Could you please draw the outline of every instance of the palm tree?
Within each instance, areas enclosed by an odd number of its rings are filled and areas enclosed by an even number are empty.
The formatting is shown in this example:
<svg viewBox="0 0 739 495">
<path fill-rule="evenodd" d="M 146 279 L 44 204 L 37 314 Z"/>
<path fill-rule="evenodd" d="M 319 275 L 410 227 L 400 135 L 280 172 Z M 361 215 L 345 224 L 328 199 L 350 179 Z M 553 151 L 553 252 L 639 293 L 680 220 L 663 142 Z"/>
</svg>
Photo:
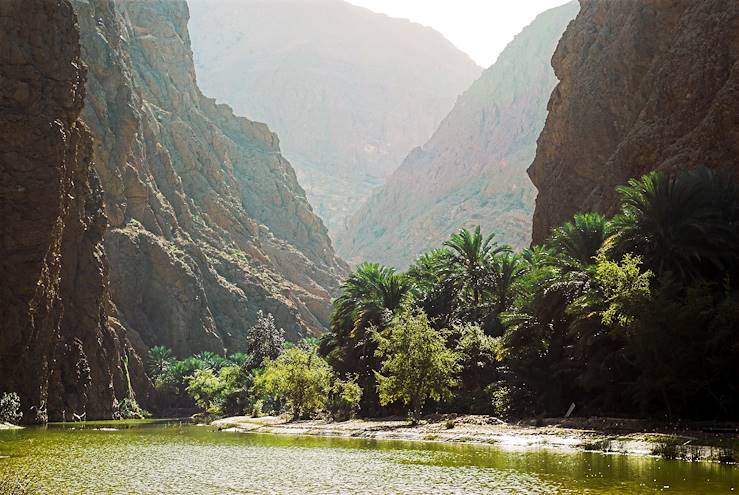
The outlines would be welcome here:
<svg viewBox="0 0 739 495">
<path fill-rule="evenodd" d="M 574 269 L 593 263 L 595 257 L 609 235 L 609 226 L 607 218 L 598 213 L 576 214 L 572 220 L 555 229 L 547 243 L 557 255 L 557 264 L 565 268 Z"/>
<path fill-rule="evenodd" d="M 368 412 L 380 404 L 374 388 L 374 371 L 379 371 L 380 363 L 375 353 L 377 347 L 373 332 L 386 326 L 391 323 L 393 313 L 402 306 L 410 294 L 412 285 L 409 278 L 404 275 L 396 273 L 395 269 L 374 263 L 362 263 L 345 281 L 341 287 L 342 294 L 334 301 L 330 331 L 322 338 L 319 348 L 320 352 L 337 371 L 344 374 L 358 374 L 359 383 L 363 390 L 362 409 Z"/>
<path fill-rule="evenodd" d="M 481 295 L 484 289 L 487 267 L 492 256 L 505 252 L 510 252 L 510 247 L 498 245 L 494 240 L 495 233 L 483 238 L 479 225 L 473 232 L 463 228 L 457 233 L 453 234 L 443 245 L 449 249 L 450 254 L 446 270 L 451 279 L 455 281 L 461 293 L 470 293 L 472 297 L 472 303 L 476 308 L 480 303 Z"/>
<path fill-rule="evenodd" d="M 210 351 L 204 351 L 192 356 L 197 360 L 203 363 L 204 367 L 217 371 L 229 364 L 228 360 L 222 356 Z"/>
<path fill-rule="evenodd" d="M 420 256 L 405 274 L 412 283 L 412 289 L 415 303 L 423 308 L 435 327 L 440 328 L 448 327 L 455 308 L 455 301 L 456 291 L 453 281 L 448 278 L 446 269 L 450 264 L 451 254 L 448 249 L 434 249 Z"/>
<path fill-rule="evenodd" d="M 493 293 L 496 305 L 496 313 L 500 313 L 509 309 L 513 300 L 515 284 L 520 277 L 526 273 L 527 267 L 521 256 L 509 252 L 505 252 L 492 257 L 489 264 L 489 284 Z"/>
<path fill-rule="evenodd" d="M 175 359 L 172 350 L 164 346 L 154 346 L 149 349 L 147 359 L 148 368 L 151 378 L 155 379 L 162 376 L 171 366 Z"/>
<path fill-rule="evenodd" d="M 737 211 L 736 188 L 733 181 L 704 167 L 691 172 L 670 176 L 656 171 L 637 179 L 631 179 L 627 185 L 616 188 L 621 197 L 621 212 L 612 221 L 615 234 L 609 241 L 610 247 L 617 254 L 632 252 L 642 256 L 646 266 L 659 274 L 669 271 L 684 279 L 699 277 L 706 273 L 721 273 L 734 266 L 736 261 L 736 229 Z"/>
<path fill-rule="evenodd" d="M 376 263 L 362 263 L 346 280 L 341 287 L 342 293 L 334 302 L 334 311 L 332 315 L 331 327 L 337 334 L 347 331 L 355 333 L 372 326 L 381 326 L 386 313 L 392 313 L 399 307 L 410 290 L 411 286 L 409 279 L 401 274 L 397 274 L 394 268 L 386 267 Z"/>
<path fill-rule="evenodd" d="M 506 367 L 511 373 L 506 375 L 511 382 L 507 385 L 513 390 L 519 389 L 527 391 L 528 399 L 534 402 L 533 409 L 522 412 L 528 416 L 538 412 L 552 412 L 561 410 L 569 385 L 573 381 L 565 365 L 570 362 L 566 357 L 570 344 L 568 340 L 571 318 L 567 311 L 568 304 L 575 296 L 572 285 L 563 280 L 561 273 L 556 267 L 545 265 L 530 271 L 522 281 L 525 286 L 520 289 L 525 296 L 517 299 L 508 311 L 501 314 L 500 318 L 506 330 L 501 338 L 500 352 Z"/>
</svg>

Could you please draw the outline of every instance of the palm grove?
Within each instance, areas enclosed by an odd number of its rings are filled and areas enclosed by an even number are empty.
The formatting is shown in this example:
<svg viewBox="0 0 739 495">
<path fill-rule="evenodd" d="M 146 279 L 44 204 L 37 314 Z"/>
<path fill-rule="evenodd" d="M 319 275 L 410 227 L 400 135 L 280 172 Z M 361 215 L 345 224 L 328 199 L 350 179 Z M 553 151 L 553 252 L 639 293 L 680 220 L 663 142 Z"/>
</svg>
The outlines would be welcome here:
<svg viewBox="0 0 739 495">
<path fill-rule="evenodd" d="M 671 177 L 656 171 L 618 188 L 621 209 L 611 219 L 596 213 L 581 213 L 554 231 L 546 242 L 517 253 L 479 231 L 460 230 L 440 247 L 423 255 L 404 273 L 373 263 L 362 263 L 345 281 L 334 304 L 330 330 L 319 340 L 286 345 L 270 316 L 261 316 L 244 343 L 245 353 L 226 358 L 207 354 L 176 361 L 164 347 L 151 349 L 150 366 L 158 389 L 174 403 L 192 401 L 214 413 L 290 412 L 296 418 L 323 412 L 337 418 L 408 413 L 413 419 L 430 412 L 481 413 L 507 417 L 560 416 L 575 402 L 578 413 L 667 418 L 736 418 L 739 405 L 739 342 L 737 292 L 737 199 L 733 177 L 702 168 Z"/>
</svg>

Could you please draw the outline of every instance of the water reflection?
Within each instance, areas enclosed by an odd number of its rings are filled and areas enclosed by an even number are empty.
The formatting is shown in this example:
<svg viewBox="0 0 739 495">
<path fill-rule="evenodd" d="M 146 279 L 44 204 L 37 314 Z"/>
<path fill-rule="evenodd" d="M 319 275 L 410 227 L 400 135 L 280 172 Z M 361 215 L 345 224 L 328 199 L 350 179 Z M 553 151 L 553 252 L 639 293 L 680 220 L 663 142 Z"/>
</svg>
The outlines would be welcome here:
<svg viewBox="0 0 739 495">
<path fill-rule="evenodd" d="M 480 493 L 503 494 L 635 494 L 665 492 L 683 494 L 735 493 L 739 488 L 739 471 L 736 467 L 705 463 L 691 463 L 585 452 L 568 453 L 540 450 L 511 452 L 491 446 L 318 437 L 306 437 L 218 432 L 207 426 L 196 426 L 170 420 L 162 422 L 101 422 L 61 425 L 0 432 L 0 467 L 34 472 L 48 491 L 66 493 L 141 493 L 145 494 L 272 493 L 320 494 L 325 493 Z"/>
</svg>

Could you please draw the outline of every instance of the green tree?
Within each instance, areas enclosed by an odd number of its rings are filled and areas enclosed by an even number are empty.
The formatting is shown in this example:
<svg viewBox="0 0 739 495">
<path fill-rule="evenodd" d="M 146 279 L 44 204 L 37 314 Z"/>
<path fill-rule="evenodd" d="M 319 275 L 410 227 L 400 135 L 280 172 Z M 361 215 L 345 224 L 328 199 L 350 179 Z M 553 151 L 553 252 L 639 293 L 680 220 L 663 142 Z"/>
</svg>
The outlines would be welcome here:
<svg viewBox="0 0 739 495">
<path fill-rule="evenodd" d="M 409 408 L 409 414 L 414 421 L 418 419 L 428 398 L 438 401 L 448 397 L 456 383 L 456 379 L 459 369 L 457 353 L 447 348 L 444 334 L 430 326 L 426 315 L 422 312 L 416 315 L 407 312 L 398 317 L 393 324 L 382 333 L 378 332 L 374 335 L 378 343 L 377 355 L 383 359 L 381 371 L 375 373 L 378 383 L 379 396 L 382 406 L 399 400 Z"/>
<path fill-rule="evenodd" d="M 449 249 L 449 264 L 446 268 L 450 278 L 454 281 L 461 293 L 471 297 L 471 303 L 476 307 L 481 303 L 481 296 L 485 288 L 488 264 L 492 256 L 511 250 L 506 246 L 500 246 L 493 240 L 496 234 L 491 234 L 487 237 L 482 236 L 479 225 L 473 232 L 463 228 L 457 233 L 453 234 L 443 245 Z"/>
<path fill-rule="evenodd" d="M 621 197 L 621 211 L 613 220 L 614 236 L 608 245 L 617 257 L 629 252 L 642 256 L 646 267 L 658 274 L 668 271 L 684 279 L 721 276 L 728 272 L 734 273 L 736 266 L 737 232 L 737 198 L 735 180 L 704 168 L 672 176 L 656 171 L 637 179 L 630 179 L 629 184 L 616 188 Z"/>
<path fill-rule="evenodd" d="M 450 277 L 448 268 L 452 265 L 452 253 L 447 249 L 434 249 L 418 257 L 414 264 L 410 266 L 406 274 L 412 284 L 412 290 L 415 303 L 424 310 L 435 327 L 442 328 L 451 324 L 456 314 L 457 300 L 457 291 L 454 278 Z"/>
<path fill-rule="evenodd" d="M 250 358 L 246 365 L 253 367 L 260 367 L 265 358 L 275 359 L 281 353 L 285 343 L 284 334 L 284 330 L 275 325 L 274 318 L 271 313 L 264 314 L 260 309 L 257 314 L 257 319 L 255 323 L 247 332 L 245 336 L 246 346 L 246 350 Z"/>
<path fill-rule="evenodd" d="M 210 368 L 196 370 L 194 374 L 187 379 L 187 384 L 186 391 L 199 407 L 208 412 L 216 414 L 221 412 L 219 401 L 219 395 L 222 388 L 222 384 L 214 370 Z"/>
<path fill-rule="evenodd" d="M 164 346 L 153 346 L 148 350 L 147 358 L 148 370 L 152 379 L 155 380 L 163 376 L 168 370 L 175 360 L 172 350 Z"/>
<path fill-rule="evenodd" d="M 360 386 L 358 385 L 356 375 L 346 380 L 335 379 L 331 387 L 326 408 L 334 420 L 344 420 L 352 418 L 358 412 L 363 392 Z"/>
<path fill-rule="evenodd" d="M 608 220 L 602 215 L 597 213 L 576 214 L 572 220 L 553 230 L 547 245 L 556 253 L 559 266 L 575 269 L 594 263 L 594 259 L 603 245 L 609 234 Z"/>
<path fill-rule="evenodd" d="M 201 362 L 203 367 L 211 369 L 217 371 L 224 367 L 232 363 L 230 363 L 227 358 L 213 352 L 207 351 L 203 351 L 193 356 L 193 358 Z"/>
<path fill-rule="evenodd" d="M 379 360 L 375 357 L 376 343 L 372 337 L 372 332 L 376 329 L 382 329 L 390 323 L 392 316 L 410 297 L 412 285 L 410 279 L 404 275 L 396 273 L 394 269 L 373 263 L 363 263 L 342 283 L 340 296 L 334 301 L 330 330 L 322 339 L 319 348 L 320 352 L 341 376 L 357 375 L 360 387 L 365 391 L 362 398 L 362 409 L 369 414 L 377 410 L 379 403 L 375 388 L 374 371 L 379 370 Z"/>
<path fill-rule="evenodd" d="M 518 255 L 507 252 L 492 256 L 487 265 L 487 278 L 492 304 L 487 312 L 487 317 L 484 321 L 487 333 L 497 336 L 502 334 L 504 328 L 499 319 L 500 315 L 511 308 L 515 295 L 516 283 L 526 272 L 528 267 L 522 258 Z"/>
<path fill-rule="evenodd" d="M 456 326 L 453 331 L 457 341 L 455 349 L 459 357 L 460 372 L 459 377 L 459 385 L 454 402 L 455 412 L 467 411 L 478 414 L 486 414 L 490 413 L 491 400 L 486 388 L 498 379 L 497 363 L 496 339 L 485 334 L 483 330 L 477 325 L 468 323 L 461 326 Z"/>
<path fill-rule="evenodd" d="M 292 414 L 293 418 L 301 418 L 324 407 L 331 384 L 331 369 L 325 361 L 313 350 L 308 350 L 297 347 L 293 347 L 286 350 L 274 360 L 268 358 L 264 359 L 264 371 L 255 378 L 255 388 L 266 393 L 276 400 L 285 404 Z"/>
</svg>

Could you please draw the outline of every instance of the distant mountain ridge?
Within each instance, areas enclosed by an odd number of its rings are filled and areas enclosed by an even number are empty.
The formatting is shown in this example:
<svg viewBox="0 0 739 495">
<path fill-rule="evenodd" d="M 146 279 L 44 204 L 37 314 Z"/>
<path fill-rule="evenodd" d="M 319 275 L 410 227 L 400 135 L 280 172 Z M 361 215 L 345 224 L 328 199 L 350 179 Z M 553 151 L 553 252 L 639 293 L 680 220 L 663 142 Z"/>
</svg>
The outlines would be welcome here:
<svg viewBox="0 0 739 495">
<path fill-rule="evenodd" d="M 462 227 L 480 225 L 487 232 L 498 232 L 498 239 L 519 248 L 529 245 L 535 190 L 526 173 L 526 169 L 534 158 L 537 138 L 545 122 L 548 100 L 556 82 L 550 59 L 565 28 L 578 11 L 577 3 L 572 2 L 541 14 L 508 45 L 495 63 L 465 92 L 428 142 L 410 153 L 398 170 L 368 200 L 347 223 L 347 230 L 336 237 L 337 252 L 351 262 L 370 260 L 404 268 L 422 252 L 440 245 L 452 233 Z"/>
<path fill-rule="evenodd" d="M 279 134 L 283 153 L 293 164 L 309 200 L 333 235 L 343 226 L 343 222 L 397 167 L 410 150 L 426 141 L 453 105 L 457 96 L 479 76 L 481 69 L 465 54 L 457 49 L 438 32 L 406 20 L 396 19 L 338 0 L 251 0 L 246 2 L 190 0 L 191 17 L 190 26 L 198 80 L 205 94 L 233 106 L 236 112 L 266 123 Z"/>
</svg>

